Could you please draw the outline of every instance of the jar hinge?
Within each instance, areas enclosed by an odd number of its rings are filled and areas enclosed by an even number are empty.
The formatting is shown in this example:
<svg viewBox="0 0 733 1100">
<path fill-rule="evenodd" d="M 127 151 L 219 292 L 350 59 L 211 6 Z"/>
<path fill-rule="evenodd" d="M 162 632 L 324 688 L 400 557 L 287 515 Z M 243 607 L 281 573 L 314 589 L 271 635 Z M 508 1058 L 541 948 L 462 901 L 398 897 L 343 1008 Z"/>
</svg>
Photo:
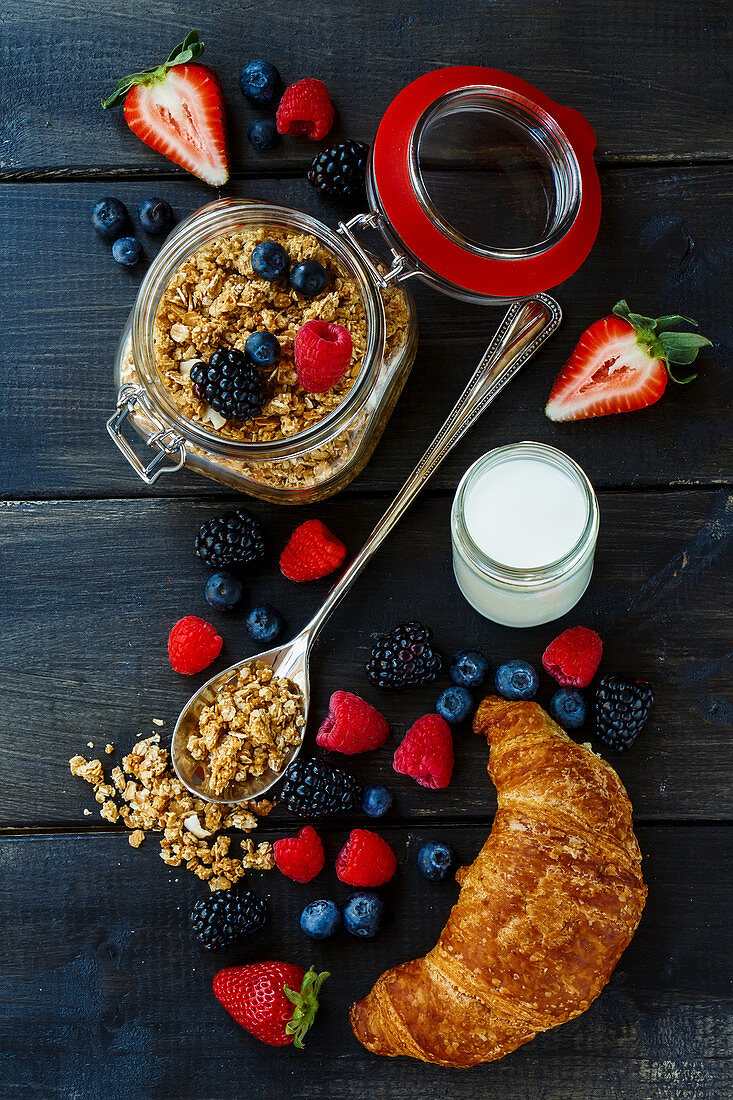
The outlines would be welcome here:
<svg viewBox="0 0 733 1100">
<path fill-rule="evenodd" d="M 356 215 L 347 222 L 339 222 L 337 232 L 346 238 L 368 268 L 374 279 L 381 287 L 385 287 L 394 282 L 404 281 L 418 274 L 417 270 L 404 255 L 391 248 L 392 262 L 388 270 L 383 272 L 378 269 L 369 255 L 361 245 L 352 229 L 381 229 L 382 217 L 377 211 L 366 214 Z"/>
<path fill-rule="evenodd" d="M 127 383 L 119 389 L 116 412 L 106 422 L 108 434 L 132 467 L 145 484 L 152 485 L 162 474 L 175 473 L 183 467 L 186 459 L 185 440 L 161 422 L 145 399 L 143 389 L 131 383 Z M 139 404 L 147 418 L 158 429 L 145 437 L 146 445 L 159 451 L 154 458 L 145 466 L 121 432 L 122 426 Z M 178 458 L 175 465 L 163 466 L 164 460 L 177 454 Z"/>
</svg>

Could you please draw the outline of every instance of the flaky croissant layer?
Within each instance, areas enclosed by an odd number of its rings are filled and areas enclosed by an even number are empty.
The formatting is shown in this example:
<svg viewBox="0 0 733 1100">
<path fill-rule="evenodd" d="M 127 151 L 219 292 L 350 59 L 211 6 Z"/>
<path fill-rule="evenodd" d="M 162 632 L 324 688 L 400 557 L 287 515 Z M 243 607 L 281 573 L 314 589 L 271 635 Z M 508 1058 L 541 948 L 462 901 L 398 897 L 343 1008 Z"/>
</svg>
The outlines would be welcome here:
<svg viewBox="0 0 733 1100">
<path fill-rule="evenodd" d="M 354 1034 L 368 1050 L 388 1056 L 406 1055 L 445 1066 L 466 1067 L 503 1057 L 539 1033 L 580 1015 L 601 992 L 639 923 L 647 892 L 640 870 L 641 856 L 633 830 L 631 804 L 617 773 L 599 757 L 571 740 L 538 705 L 487 697 L 478 709 L 473 726 L 491 745 L 488 772 L 497 789 L 498 809 L 489 838 L 473 863 L 456 874 L 462 890 L 436 946 L 425 957 L 402 964 L 382 974 L 367 997 L 353 1005 L 349 1014 Z"/>
</svg>

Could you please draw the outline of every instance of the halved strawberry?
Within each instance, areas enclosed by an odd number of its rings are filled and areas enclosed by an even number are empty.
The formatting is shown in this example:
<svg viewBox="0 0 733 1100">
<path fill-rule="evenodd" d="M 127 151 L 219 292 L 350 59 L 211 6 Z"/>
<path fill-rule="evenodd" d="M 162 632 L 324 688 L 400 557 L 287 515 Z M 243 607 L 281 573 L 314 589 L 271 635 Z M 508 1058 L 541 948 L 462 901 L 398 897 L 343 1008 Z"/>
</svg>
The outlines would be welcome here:
<svg viewBox="0 0 733 1100">
<path fill-rule="evenodd" d="M 223 97 L 218 77 L 205 66 L 190 63 L 200 56 L 204 47 L 196 31 L 191 31 L 162 65 L 123 78 L 111 96 L 102 100 L 103 108 L 113 107 L 124 101 L 125 118 L 132 131 L 147 145 L 212 186 L 220 186 L 227 182 L 228 174 Z"/>
<path fill-rule="evenodd" d="M 709 340 L 695 333 L 670 331 L 683 323 L 696 324 L 693 320 L 675 314 L 655 319 L 630 312 L 626 301 L 622 300 L 614 307 L 613 314 L 594 323 L 582 335 L 570 358 L 557 377 L 545 409 L 546 414 L 552 421 L 566 421 L 640 409 L 655 403 L 665 390 L 669 378 L 680 383 L 689 383 L 696 375 L 677 380 L 671 372 L 670 363 L 688 365 L 696 359 L 700 347 L 711 344 Z"/>
</svg>

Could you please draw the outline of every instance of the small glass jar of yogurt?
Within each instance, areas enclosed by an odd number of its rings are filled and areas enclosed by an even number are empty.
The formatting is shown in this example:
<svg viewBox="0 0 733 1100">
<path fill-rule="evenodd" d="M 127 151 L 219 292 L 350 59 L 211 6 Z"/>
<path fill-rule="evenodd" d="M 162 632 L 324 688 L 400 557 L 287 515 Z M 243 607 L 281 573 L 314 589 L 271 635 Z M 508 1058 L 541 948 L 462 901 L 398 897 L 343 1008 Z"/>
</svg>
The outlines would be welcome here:
<svg viewBox="0 0 733 1100">
<path fill-rule="evenodd" d="M 571 458 L 555 448 L 535 442 L 522 442 L 492 450 L 473 463 L 460 482 L 453 503 L 451 521 L 454 575 L 464 596 L 481 615 L 504 626 L 528 627 L 552 621 L 567 613 L 582 597 L 590 581 L 599 526 L 599 509 L 593 487 L 582 469 Z"/>
</svg>

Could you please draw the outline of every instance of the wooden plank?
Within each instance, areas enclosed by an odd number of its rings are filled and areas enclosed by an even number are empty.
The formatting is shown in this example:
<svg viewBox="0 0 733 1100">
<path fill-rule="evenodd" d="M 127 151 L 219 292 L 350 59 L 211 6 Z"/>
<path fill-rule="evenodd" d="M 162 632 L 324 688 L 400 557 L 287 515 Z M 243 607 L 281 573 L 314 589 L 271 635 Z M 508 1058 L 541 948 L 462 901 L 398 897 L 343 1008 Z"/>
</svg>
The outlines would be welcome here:
<svg viewBox="0 0 733 1100">
<path fill-rule="evenodd" d="M 722 819 L 733 815 L 729 770 L 733 702 L 730 671 L 730 630 L 724 593 L 730 590 L 733 500 L 723 492 L 601 494 L 602 522 L 595 577 L 581 604 L 560 623 L 514 632 L 483 620 L 459 595 L 450 571 L 449 496 L 426 496 L 417 501 L 326 627 L 312 665 L 312 739 L 334 689 L 355 690 L 381 707 L 394 727 L 386 749 L 342 762 L 366 780 L 387 782 L 396 793 L 396 820 L 485 819 L 496 803 L 485 774 L 487 747 L 466 730 L 455 734 L 457 767 L 449 790 L 430 792 L 391 771 L 391 751 L 416 717 L 430 711 L 447 680 L 396 695 L 383 695 L 369 686 L 363 669 L 373 635 L 414 617 L 432 626 L 445 654 L 477 644 L 487 652 L 493 667 L 515 656 L 537 663 L 544 648 L 562 627 L 583 622 L 597 629 L 606 643 L 603 669 L 646 677 L 654 684 L 657 702 L 648 726 L 631 753 L 613 757 L 641 820 Z M 92 756 L 113 741 L 122 753 L 150 730 L 152 717 L 164 718 L 166 738 L 188 694 L 212 672 L 253 651 L 243 625 L 248 608 L 266 600 L 283 610 L 291 633 L 301 628 L 322 600 L 332 581 L 297 586 L 281 577 L 274 561 L 295 523 L 293 513 L 274 507 L 257 509 L 268 529 L 270 561 L 245 578 L 244 611 L 216 615 L 203 600 L 206 569 L 191 553 L 194 533 L 213 508 L 204 502 L 137 501 L 4 504 L 0 529 L 4 576 L 14 578 L 5 595 L 4 640 L 0 676 L 4 713 L 2 748 L 6 777 L 0 819 L 2 825 L 83 825 L 86 805 L 97 811 L 89 787 L 69 775 L 67 761 L 76 752 Z M 183 678 L 170 671 L 165 646 L 170 625 L 184 614 L 200 614 L 217 624 L 226 644 L 217 666 L 197 677 Z M 342 499 L 297 515 L 321 517 L 356 550 L 384 508 L 382 499 L 365 499 L 357 505 Z M 539 699 L 547 703 L 553 683 L 544 677 Z"/>
<path fill-rule="evenodd" d="M 556 445 L 574 455 L 598 486 L 694 485 L 720 482 L 733 471 L 733 379 L 727 367 L 733 338 L 720 287 L 731 251 L 726 214 L 730 200 L 730 174 L 719 168 L 678 171 L 620 170 L 604 173 L 605 215 L 597 245 L 581 271 L 556 292 L 566 317 L 559 332 L 443 465 L 434 484 L 452 488 L 468 464 L 490 446 L 529 437 Z M 87 184 L 0 187 L 0 208 L 5 216 L 7 248 L 0 253 L 0 276 L 8 294 L 0 375 L 0 483 L 4 497 L 150 495 L 106 437 L 104 422 L 113 409 L 112 359 L 127 314 L 133 303 L 142 274 L 119 269 L 87 224 L 89 205 L 110 190 L 133 207 L 151 190 L 150 182 L 119 185 Z M 670 386 L 662 402 L 641 414 L 553 426 L 542 413 L 552 381 L 583 329 L 625 295 L 643 312 L 679 311 L 696 318 L 716 346 L 701 353 L 699 381 L 685 388 Z M 370 466 L 354 485 L 354 491 L 393 491 L 415 462 L 454 401 L 499 320 L 501 310 L 466 305 L 416 285 L 421 328 L 419 357 L 405 392 Z M 267 198 L 307 210 L 333 224 L 340 214 L 302 180 L 263 180 L 236 186 L 238 195 Z M 156 484 L 154 495 L 215 494 L 220 490 L 201 477 L 184 473 Z M 162 189 L 182 217 L 207 199 L 202 185 L 167 182 Z M 147 254 L 156 251 L 152 238 L 144 239 Z"/>
<path fill-rule="evenodd" d="M 0 914 L 9 949 L 0 958 L 4 1007 L 0 1049 L 4 1096 L 11 1100 L 29 1097 L 185 1097 L 190 1100 L 246 1094 L 254 1098 L 306 1094 L 326 1100 L 370 1096 L 383 1100 L 433 1095 L 453 1100 L 497 1093 L 508 1100 L 704 1100 L 731 1094 L 731 994 L 730 877 L 716 873 L 733 858 L 733 830 L 725 827 L 646 827 L 638 830 L 650 895 L 640 928 L 602 996 L 577 1020 L 544 1034 L 500 1062 L 466 1071 L 448 1071 L 403 1059 L 384 1059 L 365 1053 L 350 1033 L 345 1010 L 386 967 L 426 951 L 435 941 L 456 895 L 455 884 L 427 884 L 415 867 L 415 852 L 426 839 L 439 836 L 454 844 L 461 859 L 470 860 L 483 842 L 486 828 L 395 829 L 388 834 L 403 864 L 385 893 L 389 915 L 384 933 L 372 942 L 355 942 L 344 932 L 320 944 L 309 940 L 298 930 L 299 909 L 311 899 L 326 895 L 343 901 L 349 890 L 337 882 L 330 863 L 344 838 L 344 829 L 324 832 L 329 864 L 316 882 L 302 887 L 274 872 L 250 875 L 249 885 L 269 900 L 270 922 L 251 944 L 229 954 L 207 954 L 197 947 L 186 925 L 186 915 L 203 888 L 190 874 L 163 867 L 149 841 L 134 852 L 122 836 L 5 838 L 0 841 L 0 862 L 9 886 L 0 896 Z M 330 970 L 321 1011 L 304 1050 L 271 1050 L 241 1031 L 212 997 L 210 980 L 219 967 L 266 958 L 282 958 Z"/>
<path fill-rule="evenodd" d="M 309 11 L 274 2 L 243 6 L 235 0 L 222 0 L 206 11 L 193 0 L 160 0 L 153 15 L 141 0 L 132 0 L 117 10 L 106 8 L 101 21 L 98 4 L 85 0 L 73 5 L 54 0 L 45 6 L 43 20 L 22 0 L 6 2 L 2 70 L 5 74 L 2 169 L 10 176 L 37 168 L 171 171 L 171 164 L 144 147 L 127 129 L 120 111 L 103 114 L 98 103 L 122 75 L 161 61 L 193 25 L 207 43 L 205 59 L 221 77 L 228 107 L 233 165 L 245 171 L 305 167 L 317 148 L 305 139 L 290 139 L 274 154 L 255 154 L 244 137 L 254 113 L 237 89 L 240 66 L 256 55 L 272 59 L 288 84 L 307 74 L 325 79 L 337 107 L 338 121 L 331 138 L 346 136 L 371 140 L 377 120 L 399 89 L 432 67 L 456 64 L 483 64 L 523 76 L 559 102 L 583 111 L 595 126 L 601 158 L 641 160 L 729 156 L 733 150 L 729 118 L 725 115 L 728 33 L 723 7 L 669 0 L 645 8 L 642 51 L 638 4 L 631 0 L 617 0 L 612 15 L 591 0 L 550 7 L 538 0 L 528 0 L 519 7 L 510 0 L 495 0 L 490 7 L 470 1 L 412 3 L 398 12 L 385 0 L 345 12 L 338 0 L 322 0 Z"/>
</svg>

